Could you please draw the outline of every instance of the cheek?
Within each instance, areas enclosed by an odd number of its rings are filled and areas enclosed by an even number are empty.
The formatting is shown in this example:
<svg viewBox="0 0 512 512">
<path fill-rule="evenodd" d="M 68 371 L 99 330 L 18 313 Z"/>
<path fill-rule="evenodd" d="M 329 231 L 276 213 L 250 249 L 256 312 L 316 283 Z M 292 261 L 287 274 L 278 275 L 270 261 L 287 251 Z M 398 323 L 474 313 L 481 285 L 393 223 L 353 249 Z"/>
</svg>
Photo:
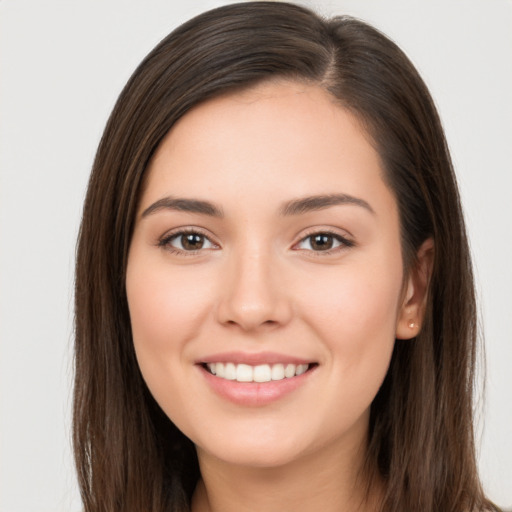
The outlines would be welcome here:
<svg viewBox="0 0 512 512">
<path fill-rule="evenodd" d="M 338 269 L 329 279 L 311 281 L 308 294 L 302 293 L 303 300 L 302 305 L 306 320 L 319 338 L 323 340 L 335 370 L 334 374 L 344 379 L 353 379 L 351 389 L 375 388 L 375 394 L 387 370 L 394 345 L 398 304 L 401 291 L 401 281 L 402 277 L 401 262 L 398 257 L 398 261 L 390 261 L 386 264 L 369 266 L 365 264 L 353 265 Z M 328 283 L 328 288 L 322 287 L 321 282 Z"/>
<path fill-rule="evenodd" d="M 365 418 L 374 399 L 387 373 L 395 341 L 396 301 L 392 299 L 401 291 L 390 281 L 377 284 L 366 276 L 352 274 L 343 278 L 343 287 L 340 282 L 328 296 L 319 292 L 315 300 L 309 304 L 309 325 L 313 327 L 316 336 L 323 341 L 326 350 L 327 372 L 328 377 L 324 387 L 334 391 L 325 394 L 325 407 L 334 417 L 331 427 L 333 437 L 341 431 L 348 431 L 358 418 Z"/>
<path fill-rule="evenodd" d="M 211 289 L 204 285 L 210 281 L 201 278 L 201 272 L 172 268 L 166 263 L 165 258 L 153 259 L 137 258 L 134 253 L 130 258 L 127 271 L 126 286 L 135 353 L 141 373 L 152 395 L 169 417 L 179 425 L 189 425 L 191 412 L 186 400 L 188 376 L 183 374 L 183 368 L 193 368 L 189 352 L 210 309 L 208 305 L 211 301 Z"/>
<path fill-rule="evenodd" d="M 307 284 L 307 288 L 296 295 L 302 297 L 305 309 L 311 312 L 310 318 L 318 318 L 319 325 L 330 326 L 341 333 L 350 332 L 354 335 L 363 334 L 371 330 L 394 332 L 397 315 L 397 309 L 401 288 L 401 270 L 399 264 L 395 263 L 385 268 L 369 270 L 370 266 L 360 265 L 337 269 L 324 278 L 310 280 Z"/>
<path fill-rule="evenodd" d="M 126 286 L 134 344 L 139 364 L 144 375 L 149 374 L 144 370 L 150 365 L 161 366 L 186 356 L 183 350 L 189 340 L 194 339 L 208 312 L 207 305 L 210 301 L 212 291 L 204 284 L 210 281 L 201 278 L 200 271 L 194 273 L 171 267 L 163 262 L 156 261 L 143 265 L 133 256 L 127 270 Z"/>
</svg>

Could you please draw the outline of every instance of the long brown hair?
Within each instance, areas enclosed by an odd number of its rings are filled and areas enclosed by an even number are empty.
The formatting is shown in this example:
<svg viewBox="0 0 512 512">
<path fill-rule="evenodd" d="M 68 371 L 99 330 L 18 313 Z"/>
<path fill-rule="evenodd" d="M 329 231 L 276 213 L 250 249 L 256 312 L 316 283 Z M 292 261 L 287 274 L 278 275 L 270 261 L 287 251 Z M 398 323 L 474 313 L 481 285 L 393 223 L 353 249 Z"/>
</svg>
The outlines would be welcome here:
<svg viewBox="0 0 512 512">
<path fill-rule="evenodd" d="M 190 108 L 214 96 L 280 77 L 320 85 L 363 122 L 382 160 L 387 182 L 397 198 L 400 215 L 405 270 L 412 266 L 417 249 L 428 236 L 435 240 L 435 255 L 429 297 L 421 333 L 412 341 L 397 341 L 387 376 L 372 405 L 367 460 L 368 475 L 379 473 L 386 485 L 382 511 L 469 511 L 497 509 L 483 496 L 477 473 L 473 434 L 473 383 L 476 347 L 476 317 L 472 270 L 455 177 L 439 117 L 426 87 L 411 63 L 396 45 L 377 30 L 360 21 L 344 16 L 325 20 L 303 7 L 279 2 L 245 2 L 208 11 L 177 28 L 146 57 L 125 86 L 110 117 L 96 155 L 84 207 L 76 259 L 75 376 L 73 441 L 79 482 L 86 512 L 187 511 L 199 473 L 194 446 L 161 411 L 144 384 L 134 353 L 125 289 L 125 270 L 138 199 L 148 163 L 168 131 Z"/>
</svg>

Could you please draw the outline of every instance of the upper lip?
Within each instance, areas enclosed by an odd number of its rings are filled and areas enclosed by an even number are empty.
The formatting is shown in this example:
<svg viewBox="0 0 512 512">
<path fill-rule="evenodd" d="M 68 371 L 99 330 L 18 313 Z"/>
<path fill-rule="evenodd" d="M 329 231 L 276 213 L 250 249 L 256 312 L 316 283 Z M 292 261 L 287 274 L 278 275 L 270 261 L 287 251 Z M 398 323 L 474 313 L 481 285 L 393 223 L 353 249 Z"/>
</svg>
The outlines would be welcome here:
<svg viewBox="0 0 512 512">
<path fill-rule="evenodd" d="M 271 352 L 259 352 L 255 353 L 239 352 L 224 352 L 222 353 L 216 353 L 197 360 L 197 364 L 220 363 L 230 362 L 236 364 L 245 364 L 253 366 L 264 364 L 272 365 L 273 364 L 310 364 L 314 361 L 294 356 Z"/>
</svg>

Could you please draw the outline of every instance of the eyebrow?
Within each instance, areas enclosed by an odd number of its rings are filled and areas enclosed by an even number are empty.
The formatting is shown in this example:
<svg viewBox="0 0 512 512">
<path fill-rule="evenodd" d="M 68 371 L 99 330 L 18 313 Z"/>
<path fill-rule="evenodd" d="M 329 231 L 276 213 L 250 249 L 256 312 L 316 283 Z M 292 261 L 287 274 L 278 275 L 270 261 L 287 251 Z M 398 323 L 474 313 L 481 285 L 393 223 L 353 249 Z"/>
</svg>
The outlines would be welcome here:
<svg viewBox="0 0 512 512">
<path fill-rule="evenodd" d="M 296 199 L 285 203 L 280 210 L 281 215 L 286 216 L 298 215 L 331 207 L 341 205 L 354 205 L 359 206 L 367 210 L 373 214 L 376 214 L 369 203 L 362 199 L 346 194 L 331 194 L 327 195 L 317 195 Z M 222 208 L 208 201 L 197 199 L 176 198 L 171 196 L 167 196 L 158 200 L 152 204 L 141 213 L 141 219 L 161 210 L 170 210 L 196 213 L 214 217 L 222 218 L 224 215 Z"/>
<path fill-rule="evenodd" d="M 216 217 L 223 217 L 223 212 L 221 208 L 207 201 L 196 199 L 175 198 L 175 197 L 168 196 L 158 200 L 143 211 L 140 218 L 143 218 L 158 211 L 166 209 L 177 211 L 196 213 Z"/>
<path fill-rule="evenodd" d="M 368 202 L 362 199 L 346 194 L 330 194 L 328 195 L 321 195 L 309 196 L 290 201 L 284 204 L 281 210 L 281 214 L 287 216 L 298 215 L 339 205 L 355 205 L 364 208 L 374 215 L 375 212 Z"/>
</svg>

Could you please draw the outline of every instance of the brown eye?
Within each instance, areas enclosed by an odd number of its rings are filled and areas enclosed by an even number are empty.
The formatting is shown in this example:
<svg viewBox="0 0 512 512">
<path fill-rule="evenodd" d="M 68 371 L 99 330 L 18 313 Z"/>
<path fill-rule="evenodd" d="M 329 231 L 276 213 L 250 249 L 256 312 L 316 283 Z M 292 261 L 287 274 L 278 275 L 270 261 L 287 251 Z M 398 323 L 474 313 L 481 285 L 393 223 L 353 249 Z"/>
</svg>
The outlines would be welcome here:
<svg viewBox="0 0 512 512">
<path fill-rule="evenodd" d="M 205 236 L 195 233 L 190 233 L 188 234 L 184 234 L 180 235 L 180 239 L 181 245 L 184 250 L 197 250 L 202 249 L 205 241 Z"/>
<path fill-rule="evenodd" d="M 334 240 L 332 235 L 321 233 L 323 234 L 317 234 L 310 237 L 311 239 L 310 244 L 312 249 L 317 251 L 330 250 L 333 246 Z"/>
<path fill-rule="evenodd" d="M 159 245 L 175 252 L 189 252 L 200 251 L 206 249 L 213 249 L 217 247 L 208 237 L 199 232 L 189 231 L 191 232 L 179 232 L 160 240 Z"/>
<path fill-rule="evenodd" d="M 354 243 L 337 234 L 326 232 L 318 232 L 303 238 L 296 247 L 302 250 L 307 250 L 317 252 L 326 252 L 332 249 L 340 249 L 346 247 L 352 247 Z"/>
</svg>

